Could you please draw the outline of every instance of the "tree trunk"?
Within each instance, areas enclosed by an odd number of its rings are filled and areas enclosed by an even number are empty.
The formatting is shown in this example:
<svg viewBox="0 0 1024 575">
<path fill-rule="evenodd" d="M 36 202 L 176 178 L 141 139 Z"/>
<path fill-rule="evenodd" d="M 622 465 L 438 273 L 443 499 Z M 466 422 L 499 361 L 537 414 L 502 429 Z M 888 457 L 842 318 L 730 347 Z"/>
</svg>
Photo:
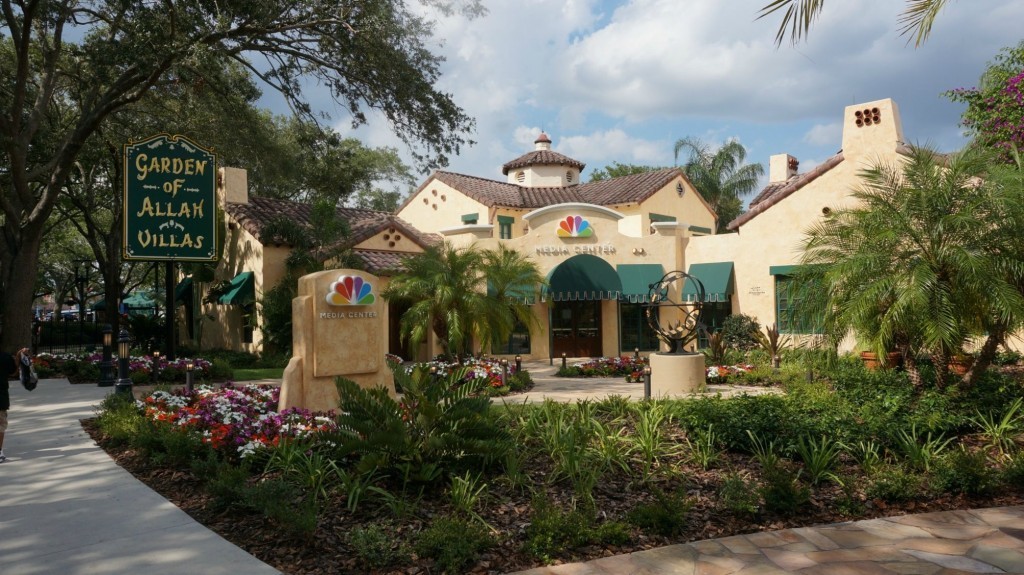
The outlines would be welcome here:
<svg viewBox="0 0 1024 575">
<path fill-rule="evenodd" d="M 961 385 L 965 388 L 973 387 L 982 374 L 988 369 L 995 357 L 999 346 L 1002 342 L 1005 336 L 1005 327 L 1001 326 L 990 328 L 988 337 L 986 339 L 975 362 L 965 375 L 961 378 Z"/>
<path fill-rule="evenodd" d="M 0 305 L 0 315 L 3 319 L 2 333 L 0 331 L 0 350 L 11 353 L 24 347 L 31 348 L 32 338 L 32 307 L 42 230 L 42 226 L 30 226 L 20 229 L 20 242 L 11 255 L 10 265 L 4 268 L 4 297 Z"/>
</svg>

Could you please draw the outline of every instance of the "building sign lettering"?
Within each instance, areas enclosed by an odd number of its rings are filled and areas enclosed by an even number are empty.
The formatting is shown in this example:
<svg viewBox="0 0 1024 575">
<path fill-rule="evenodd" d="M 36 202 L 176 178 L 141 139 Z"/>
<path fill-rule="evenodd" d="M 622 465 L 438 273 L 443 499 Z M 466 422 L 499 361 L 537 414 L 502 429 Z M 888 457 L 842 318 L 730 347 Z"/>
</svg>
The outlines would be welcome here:
<svg viewBox="0 0 1024 575">
<path fill-rule="evenodd" d="M 351 312 L 320 312 L 319 317 L 321 319 L 339 319 L 362 318 L 374 318 L 378 317 L 378 312 L 357 312 L 353 311 Z"/>
<path fill-rule="evenodd" d="M 748 294 L 749 295 L 763 295 L 764 293 L 763 289 L 759 286 L 754 286 L 749 289 Z"/>
<path fill-rule="evenodd" d="M 539 246 L 535 248 L 535 255 L 555 255 L 553 256 L 576 254 L 592 254 L 596 255 L 607 254 L 614 254 L 618 251 L 615 246 L 611 244 L 587 244 L 574 246 L 557 245 Z"/>
<path fill-rule="evenodd" d="M 161 134 L 124 147 L 124 227 L 123 242 L 124 258 L 128 260 L 165 260 L 216 261 L 217 228 L 216 207 L 216 158 L 213 153 L 185 137 Z"/>
</svg>

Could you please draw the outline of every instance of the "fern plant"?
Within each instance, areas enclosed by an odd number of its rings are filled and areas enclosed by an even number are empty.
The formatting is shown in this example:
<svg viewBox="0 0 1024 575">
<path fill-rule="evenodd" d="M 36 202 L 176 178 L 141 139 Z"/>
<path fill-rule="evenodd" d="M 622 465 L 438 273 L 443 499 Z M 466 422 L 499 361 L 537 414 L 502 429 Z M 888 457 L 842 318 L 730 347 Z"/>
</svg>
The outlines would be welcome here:
<svg viewBox="0 0 1024 575">
<path fill-rule="evenodd" d="M 484 378 L 466 379 L 467 368 L 456 369 L 441 377 L 436 377 L 420 366 L 407 373 L 401 366 L 392 366 L 396 381 L 403 387 L 404 394 L 400 401 L 391 397 L 383 387 L 365 389 L 349 379 L 339 378 L 335 382 L 339 393 L 339 423 L 341 439 L 337 455 L 357 457 L 356 468 L 363 472 L 377 471 L 401 479 L 404 483 L 430 483 L 465 468 L 483 468 L 502 460 L 510 445 L 508 433 L 500 426 L 491 411 L 491 401 L 486 397 L 476 395 L 488 384 Z"/>
</svg>

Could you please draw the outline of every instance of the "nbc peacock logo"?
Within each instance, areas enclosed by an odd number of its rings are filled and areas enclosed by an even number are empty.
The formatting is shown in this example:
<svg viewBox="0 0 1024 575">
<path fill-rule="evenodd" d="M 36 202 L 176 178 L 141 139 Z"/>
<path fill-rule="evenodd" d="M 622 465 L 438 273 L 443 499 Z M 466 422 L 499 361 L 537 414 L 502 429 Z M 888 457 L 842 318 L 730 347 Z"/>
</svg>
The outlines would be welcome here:
<svg viewBox="0 0 1024 575">
<path fill-rule="evenodd" d="M 334 306 L 367 305 L 373 304 L 376 298 L 373 293 L 373 285 L 359 276 L 353 276 L 341 275 L 337 281 L 331 284 L 330 290 L 326 296 L 327 303 Z"/>
<path fill-rule="evenodd" d="M 568 216 L 563 220 L 559 222 L 559 226 L 557 233 L 557 237 L 591 237 L 594 231 L 589 222 L 578 215 L 574 216 Z"/>
</svg>

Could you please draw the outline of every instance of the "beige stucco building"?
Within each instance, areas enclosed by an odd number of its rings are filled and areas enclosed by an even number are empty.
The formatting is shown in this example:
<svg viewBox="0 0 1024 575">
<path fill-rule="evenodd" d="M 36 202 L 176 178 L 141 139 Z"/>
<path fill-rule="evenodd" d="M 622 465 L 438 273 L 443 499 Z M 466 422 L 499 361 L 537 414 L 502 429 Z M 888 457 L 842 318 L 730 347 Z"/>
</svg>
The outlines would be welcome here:
<svg viewBox="0 0 1024 575">
<path fill-rule="evenodd" d="M 552 150 L 551 140 L 543 133 L 535 140 L 535 149 L 503 165 L 501 179 L 488 179 L 445 171 L 432 173 L 394 214 L 338 208 L 354 230 L 350 244 L 371 273 L 388 277 L 400 269 L 400 258 L 441 240 L 482 250 L 502 244 L 530 257 L 548 280 L 544 289 L 521 288 L 521 296 L 530 300 L 537 324 L 531 329 L 521 325 L 508 341 L 484 343 L 484 351 L 533 358 L 607 356 L 657 350 L 660 345 L 642 316 L 649 285 L 670 271 L 683 270 L 702 280 L 706 290 L 705 312 L 713 326 L 730 314 L 746 313 L 764 324 L 777 324 L 782 332 L 800 336 L 801 326 L 793 325 L 786 312 L 796 304 L 787 293 L 788 275 L 799 259 L 803 232 L 831 211 L 850 203 L 860 170 L 873 164 L 898 162 L 907 149 L 896 103 L 888 99 L 849 106 L 844 110 L 841 151 L 809 170 L 800 173 L 798 160 L 783 152 L 769 158 L 769 184 L 752 200 L 748 211 L 726 226 L 732 233 L 716 234 L 717 217 L 678 167 L 588 183 L 579 182 L 584 163 Z M 252 271 L 253 300 L 280 281 L 290 246 L 275 245 L 259 234 L 268 220 L 283 213 L 301 222 L 309 217 L 301 204 L 246 197 L 243 173 L 227 170 L 224 175 L 226 254 L 218 269 L 218 279 L 231 279 Z M 243 341 L 245 306 L 204 304 L 203 317 L 214 317 L 205 327 L 202 345 L 260 350 L 259 329 Z M 415 353 L 403 351 L 397 341 L 397 317 L 402 311 L 389 305 L 390 350 L 404 356 L 433 354 L 439 350 L 434 341 Z"/>
</svg>

